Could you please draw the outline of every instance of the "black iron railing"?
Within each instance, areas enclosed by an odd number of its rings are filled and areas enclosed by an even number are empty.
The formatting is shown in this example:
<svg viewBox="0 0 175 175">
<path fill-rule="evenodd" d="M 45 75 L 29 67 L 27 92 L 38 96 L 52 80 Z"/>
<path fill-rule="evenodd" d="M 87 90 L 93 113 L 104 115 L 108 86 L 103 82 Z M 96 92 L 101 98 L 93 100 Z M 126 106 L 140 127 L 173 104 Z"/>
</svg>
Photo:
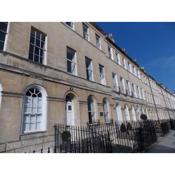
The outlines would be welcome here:
<svg viewBox="0 0 175 175">
<path fill-rule="evenodd" d="M 55 152 L 59 152 L 82 153 L 100 153 L 123 152 L 142 152 L 146 150 L 152 144 L 157 141 L 157 136 L 163 136 L 169 132 L 169 129 L 175 129 L 175 120 L 160 120 L 158 121 L 152 121 L 126 122 L 121 124 L 113 123 L 99 124 L 83 126 L 67 126 L 59 124 L 55 125 Z"/>
</svg>

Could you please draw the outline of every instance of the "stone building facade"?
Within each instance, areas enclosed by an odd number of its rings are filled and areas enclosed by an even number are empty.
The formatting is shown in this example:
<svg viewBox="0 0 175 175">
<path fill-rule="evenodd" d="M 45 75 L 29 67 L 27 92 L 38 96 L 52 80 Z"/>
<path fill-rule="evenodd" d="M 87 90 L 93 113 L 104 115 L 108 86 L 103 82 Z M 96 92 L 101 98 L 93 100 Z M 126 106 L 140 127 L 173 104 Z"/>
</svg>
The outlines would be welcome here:
<svg viewBox="0 0 175 175">
<path fill-rule="evenodd" d="M 54 124 L 59 123 L 70 125 L 83 125 L 97 123 L 119 122 L 118 123 L 140 120 L 140 114 L 146 114 L 149 119 L 154 120 L 175 118 L 175 97 L 169 90 L 159 83 L 152 77 L 134 60 L 122 49 L 118 47 L 112 37 L 105 34 L 95 23 L 69 22 L 42 23 L 40 22 L 21 22 L 23 23 L 13 22 L 8 23 L 0 22 L 0 152 L 32 152 L 33 149 L 40 149 L 45 150 L 53 148 Z"/>
</svg>

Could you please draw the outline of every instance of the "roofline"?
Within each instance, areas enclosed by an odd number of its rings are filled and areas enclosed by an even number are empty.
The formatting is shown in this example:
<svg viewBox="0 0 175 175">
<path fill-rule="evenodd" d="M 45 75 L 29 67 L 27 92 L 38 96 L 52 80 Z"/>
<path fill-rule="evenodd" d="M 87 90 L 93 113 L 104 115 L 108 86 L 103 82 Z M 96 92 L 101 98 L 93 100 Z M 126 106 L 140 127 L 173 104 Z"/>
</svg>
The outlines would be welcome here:
<svg viewBox="0 0 175 175">
<path fill-rule="evenodd" d="M 174 96 L 175 96 L 169 89 L 165 87 L 164 89 L 161 84 L 161 83 L 157 81 L 154 77 L 149 74 L 144 70 L 142 68 L 136 61 L 125 52 L 115 43 L 108 37 L 107 36 L 107 35 L 100 26 L 97 25 L 96 22 L 90 22 L 91 25 L 95 27 L 98 31 L 104 35 L 108 42 L 110 42 L 110 44 L 111 44 L 121 52 L 132 62 L 139 67 L 139 69 L 143 72 L 150 78 L 154 81 L 155 81 L 157 85 L 158 85 L 169 93 L 173 95 Z"/>
</svg>

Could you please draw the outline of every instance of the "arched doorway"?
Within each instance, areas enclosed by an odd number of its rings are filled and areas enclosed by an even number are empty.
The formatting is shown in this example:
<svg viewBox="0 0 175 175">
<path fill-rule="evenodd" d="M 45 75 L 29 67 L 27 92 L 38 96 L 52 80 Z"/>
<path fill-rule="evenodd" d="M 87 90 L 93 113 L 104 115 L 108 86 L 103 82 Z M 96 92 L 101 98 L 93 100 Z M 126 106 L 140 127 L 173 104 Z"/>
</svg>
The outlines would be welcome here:
<svg viewBox="0 0 175 175">
<path fill-rule="evenodd" d="M 123 122 L 122 113 L 120 104 L 116 104 L 115 108 L 116 114 L 116 122 L 119 124 Z"/>
<path fill-rule="evenodd" d="M 76 100 L 77 102 L 76 97 L 73 93 L 70 93 L 66 95 L 66 100 L 65 98 L 66 102 L 66 107 L 65 105 L 66 112 L 65 110 L 66 116 L 66 125 L 73 126 L 74 126 L 76 122 L 75 123 L 76 109 L 77 107 Z"/>
<path fill-rule="evenodd" d="M 128 106 L 126 105 L 124 109 L 125 120 L 128 121 L 130 121 L 130 118 Z"/>
<path fill-rule="evenodd" d="M 140 119 L 141 111 L 139 106 L 137 106 L 136 111 L 136 118 L 138 122 Z"/>
<path fill-rule="evenodd" d="M 103 101 L 103 108 L 104 118 L 105 122 L 110 122 L 110 105 L 108 100 L 106 99 L 108 98 L 104 98 Z"/>
<path fill-rule="evenodd" d="M 97 113 L 97 106 L 95 98 L 91 95 L 90 95 L 87 100 L 88 106 L 88 111 L 89 123 L 91 124 L 96 122 L 96 121 L 97 115 L 96 117 Z"/>
<path fill-rule="evenodd" d="M 136 113 L 134 108 L 133 105 L 131 109 L 132 117 L 133 121 L 137 121 L 136 117 Z"/>
</svg>

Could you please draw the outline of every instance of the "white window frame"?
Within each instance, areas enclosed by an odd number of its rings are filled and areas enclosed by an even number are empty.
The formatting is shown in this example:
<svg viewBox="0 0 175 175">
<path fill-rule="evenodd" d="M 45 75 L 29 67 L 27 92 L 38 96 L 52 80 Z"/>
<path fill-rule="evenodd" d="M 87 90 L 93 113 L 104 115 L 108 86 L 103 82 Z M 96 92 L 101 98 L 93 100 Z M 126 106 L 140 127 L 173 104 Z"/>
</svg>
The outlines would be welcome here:
<svg viewBox="0 0 175 175">
<path fill-rule="evenodd" d="M 116 120 L 117 124 L 121 124 L 123 121 L 123 119 L 121 107 L 119 103 L 117 103 L 115 107 L 116 115 Z"/>
<path fill-rule="evenodd" d="M 7 27 L 5 35 L 4 43 L 2 51 L 7 51 L 7 43 L 10 29 L 10 22 L 7 22 Z"/>
<path fill-rule="evenodd" d="M 92 123 L 96 123 L 97 121 L 97 107 L 96 98 L 95 100 L 94 96 L 90 95 L 89 97 L 88 95 L 87 105 L 88 103 L 88 113 L 91 113 L 93 117 L 92 119 Z M 92 100 L 91 103 L 90 105 L 89 103 L 90 101 L 88 100 Z M 91 109 L 89 111 L 89 104 L 90 106 Z"/>
<path fill-rule="evenodd" d="M 96 47 L 99 49 L 101 49 L 101 39 L 99 35 L 97 34 L 95 34 L 96 41 Z M 97 41 L 98 41 L 100 42 L 97 43 Z M 98 40 L 96 39 L 98 38 Z"/>
<path fill-rule="evenodd" d="M 134 97 L 137 98 L 138 97 L 136 87 L 135 83 L 134 85 Z"/>
<path fill-rule="evenodd" d="M 105 71 L 104 66 L 100 64 L 99 65 L 100 80 L 100 83 L 104 85 L 106 85 Z M 102 72 L 100 72 L 100 68 L 102 68 Z"/>
<path fill-rule="evenodd" d="M 119 53 L 117 52 L 115 52 L 115 60 L 118 65 L 119 63 Z"/>
<path fill-rule="evenodd" d="M 113 53 L 113 48 L 111 46 L 110 51 L 111 59 L 114 60 Z"/>
<path fill-rule="evenodd" d="M 46 90 L 42 87 L 38 85 L 32 85 L 30 86 L 26 89 L 24 93 L 23 106 L 23 115 L 22 119 L 23 117 L 22 126 L 22 133 L 26 134 L 29 133 L 38 132 L 42 132 L 47 130 L 47 94 Z M 33 88 L 38 89 L 42 95 L 41 112 L 41 128 L 39 129 L 29 130 L 25 130 L 25 121 L 27 113 L 25 113 L 26 101 L 26 93 L 31 89 Z M 34 115 L 33 113 L 28 113 L 28 115 L 33 115 Z M 32 98 L 32 100 L 32 105 L 34 102 Z M 31 106 L 32 110 L 35 110 L 32 108 Z M 30 116 L 30 120 L 31 120 L 31 116 Z M 38 114 L 35 114 L 35 116 L 36 115 Z"/>
<path fill-rule="evenodd" d="M 140 70 L 138 68 L 138 77 L 140 80 Z"/>
<path fill-rule="evenodd" d="M 129 63 L 129 70 L 132 74 L 133 73 L 132 69 L 132 65 L 133 64 Z"/>
<path fill-rule="evenodd" d="M 141 89 L 138 85 L 139 97 L 141 100 L 142 98 Z"/>
<path fill-rule="evenodd" d="M 145 101 L 145 92 L 143 88 L 142 89 L 143 98 Z"/>
<path fill-rule="evenodd" d="M 118 55 L 118 64 L 121 65 L 121 56 L 119 52 Z"/>
<path fill-rule="evenodd" d="M 94 81 L 93 68 L 92 58 L 91 60 L 90 58 L 85 56 L 85 67 L 86 65 L 86 60 L 87 58 L 90 62 L 90 63 L 89 67 L 86 67 L 86 79 L 92 81 Z M 87 70 L 89 74 L 89 71 L 91 71 L 91 79 L 87 79 Z M 90 77 L 90 76 L 89 75 L 89 77 Z"/>
<path fill-rule="evenodd" d="M 43 32 L 39 30 L 34 27 L 31 27 L 30 37 L 31 39 L 32 30 L 35 32 L 34 44 L 30 42 L 32 41 L 31 40 L 30 38 L 29 49 L 29 55 L 30 53 L 30 47 L 34 46 L 33 47 L 33 56 L 32 61 L 30 58 L 29 60 L 35 63 L 46 65 L 47 63 L 47 42 L 48 38 L 47 40 L 47 35 Z M 36 36 L 36 32 L 38 32 L 43 35 L 44 35 L 45 39 L 44 46 L 43 48 L 36 45 L 36 38 L 37 40 Z M 33 59 L 35 59 L 34 56 L 35 55 L 36 55 L 34 51 L 36 48 L 37 48 L 43 51 L 43 58 L 41 63 L 37 61 L 37 62 Z M 40 56 L 40 52 L 39 55 L 37 56 Z M 42 41 L 41 39 L 40 42 Z"/>
<path fill-rule="evenodd" d="M 124 111 L 125 119 L 126 121 L 130 121 L 131 120 L 130 117 L 129 110 L 127 105 L 125 105 Z"/>
<path fill-rule="evenodd" d="M 88 41 L 90 41 L 90 37 L 89 26 L 87 24 L 83 23 L 83 38 Z M 86 27 L 87 31 L 85 34 L 85 37 L 84 34 L 84 27 Z"/>
<path fill-rule="evenodd" d="M 108 46 L 108 50 L 109 58 L 113 60 L 114 60 L 113 55 L 113 50 L 111 46 L 109 44 Z"/>
<path fill-rule="evenodd" d="M 126 89 L 125 80 L 126 79 L 122 78 L 122 82 L 123 90 L 124 94 L 126 94 Z"/>
<path fill-rule="evenodd" d="M 115 90 L 119 91 L 119 88 L 118 77 L 116 73 L 112 73 L 112 77 L 113 87 Z"/>
<path fill-rule="evenodd" d="M 103 107 L 104 119 L 106 123 L 109 123 L 111 119 L 110 116 L 110 104 L 107 98 L 104 98 L 103 101 Z"/>
<path fill-rule="evenodd" d="M 126 60 L 127 59 L 123 58 L 124 66 L 124 67 L 127 71 L 127 67 Z"/>
<path fill-rule="evenodd" d="M 128 82 L 129 94 L 132 95 L 131 84 L 128 80 Z"/>
<path fill-rule="evenodd" d="M 135 69 L 134 71 L 135 67 L 133 64 L 132 69 L 132 71 L 133 69 L 132 74 L 135 75 Z"/>
<path fill-rule="evenodd" d="M 73 73 L 72 71 L 70 72 L 68 72 L 68 69 L 67 72 L 73 75 L 77 76 L 78 75 L 77 70 L 77 54 L 76 50 L 72 49 L 71 47 L 67 47 L 66 54 L 66 61 L 72 62 L 71 63 L 71 71 L 72 69 L 72 63 L 74 67 L 73 71 L 74 69 Z M 71 60 L 70 61 L 67 57 L 68 48 L 69 49 L 74 51 L 74 58 Z M 68 64 L 67 65 L 68 67 Z"/>
</svg>

